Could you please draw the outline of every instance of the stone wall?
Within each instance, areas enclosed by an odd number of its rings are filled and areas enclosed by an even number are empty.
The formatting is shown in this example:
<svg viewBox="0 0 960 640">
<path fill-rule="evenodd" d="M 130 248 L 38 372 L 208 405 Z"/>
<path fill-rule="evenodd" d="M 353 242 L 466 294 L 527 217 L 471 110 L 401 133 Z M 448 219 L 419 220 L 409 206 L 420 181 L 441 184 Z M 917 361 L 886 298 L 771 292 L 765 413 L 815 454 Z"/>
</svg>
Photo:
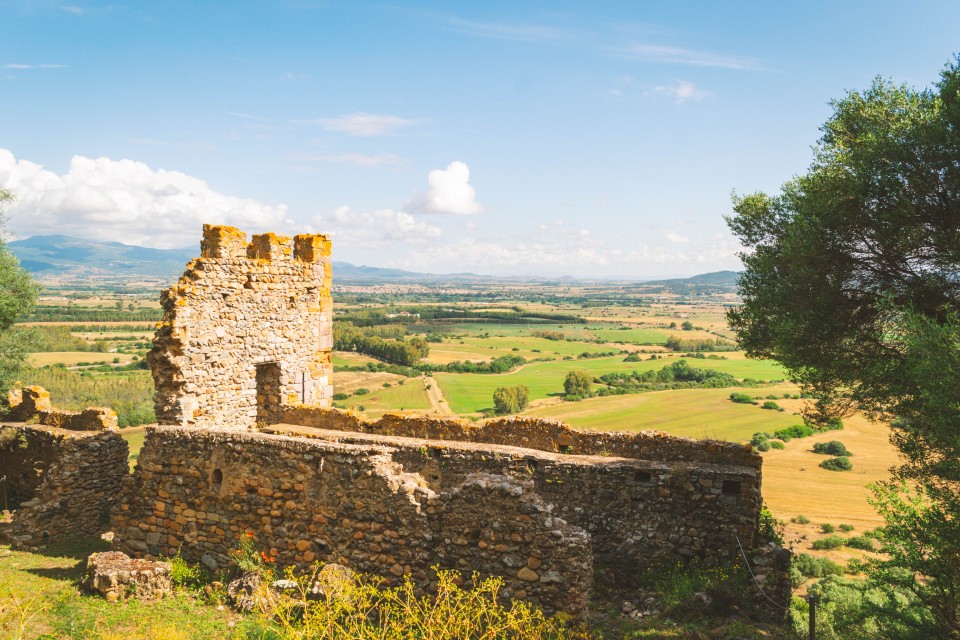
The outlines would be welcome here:
<svg viewBox="0 0 960 640">
<path fill-rule="evenodd" d="M 653 563 L 695 557 L 732 561 L 737 553 L 737 539 L 750 546 L 757 518 L 759 477 L 755 467 L 685 461 L 563 454 L 496 444 L 444 441 L 341 431 L 302 430 L 296 436 L 156 427 L 149 430 L 135 475 L 130 479 L 115 524 L 119 549 L 135 554 L 166 557 L 180 549 L 187 559 L 224 568 L 241 535 L 251 531 L 280 565 L 307 565 L 315 561 L 337 562 L 393 580 L 408 572 L 424 587 L 429 586 L 433 564 L 507 579 L 504 596 L 528 599 L 547 609 L 582 614 L 595 578 L 608 590 L 627 589 Z"/>
<path fill-rule="evenodd" d="M 562 609 L 579 616 L 585 611 L 592 581 L 590 535 L 555 515 L 554 508 L 535 493 L 533 482 L 523 474 L 497 474 L 477 450 L 449 454 L 458 467 L 457 481 L 431 487 L 423 476 L 398 463 L 398 447 L 333 443 L 320 440 L 235 431 L 158 427 L 149 429 L 135 475 L 128 480 L 124 501 L 115 512 L 115 543 L 119 549 L 138 556 L 170 556 L 178 551 L 190 562 L 200 562 L 215 570 L 230 567 L 229 553 L 248 531 L 254 534 L 263 551 L 276 559 L 278 566 L 308 566 L 317 561 L 338 562 L 356 570 L 383 576 L 390 585 L 408 574 L 425 590 L 434 582 L 433 565 L 506 578 L 502 597 L 523 597 L 551 611 Z M 412 449 L 405 454 L 431 461 L 432 451 Z"/>
<path fill-rule="evenodd" d="M 323 235 L 297 235 L 292 239 L 272 234 L 255 235 L 248 244 L 245 234 L 231 227 L 204 225 L 200 257 L 190 262 L 179 281 L 160 295 L 164 313 L 148 357 L 156 386 L 155 409 L 160 424 L 206 427 L 252 428 L 258 421 L 271 421 L 275 411 L 288 404 L 329 405 L 332 394 L 331 379 L 332 320 L 330 243 Z"/>
<path fill-rule="evenodd" d="M 654 460 L 697 462 L 743 466 L 755 469 L 758 479 L 763 459 L 748 445 L 723 441 L 697 440 L 672 436 L 661 431 L 619 432 L 594 432 L 577 430 L 560 421 L 533 417 L 512 416 L 475 423 L 453 418 L 386 414 L 376 421 L 369 420 L 356 413 L 346 410 L 302 407 L 283 407 L 276 416 L 277 422 L 329 430 L 452 441 L 497 444 L 576 455 L 613 456 Z"/>
<path fill-rule="evenodd" d="M 11 394 L 12 410 L 7 424 L 0 424 L 0 507 L 9 513 L 0 526 L 0 539 L 19 547 L 34 548 L 80 536 L 99 534 L 106 529 L 111 509 L 118 499 L 123 480 L 128 474 L 128 446 L 116 426 L 116 416 L 110 409 L 96 409 L 77 413 L 56 411 L 49 404 L 49 394 L 39 387 L 30 387 Z M 36 424 L 27 424 L 19 420 L 28 420 Z"/>
</svg>

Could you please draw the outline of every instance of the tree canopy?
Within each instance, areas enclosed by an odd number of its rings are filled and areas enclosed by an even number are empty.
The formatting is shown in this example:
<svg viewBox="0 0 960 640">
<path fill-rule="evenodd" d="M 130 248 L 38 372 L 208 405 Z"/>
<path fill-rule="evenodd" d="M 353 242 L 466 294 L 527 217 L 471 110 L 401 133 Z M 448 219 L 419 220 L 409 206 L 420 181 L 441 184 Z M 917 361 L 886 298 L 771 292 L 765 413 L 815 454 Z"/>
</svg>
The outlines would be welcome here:
<svg viewBox="0 0 960 640">
<path fill-rule="evenodd" d="M 5 404 L 7 390 L 19 374 L 26 359 L 26 347 L 23 336 L 9 330 L 18 317 L 30 311 L 35 305 L 39 289 L 29 274 L 20 265 L 18 261 L 0 237 L 0 404 Z M 0 205 L 13 199 L 12 193 L 0 187 Z M 0 229 L 2 229 L 2 215 L 0 215 Z"/>
<path fill-rule="evenodd" d="M 960 243 L 960 68 L 957 61 L 946 66 L 933 90 L 916 90 L 879 79 L 865 92 L 852 92 L 834 103 L 808 172 L 786 184 L 777 196 L 758 193 L 734 198 L 734 214 L 727 223 L 748 250 L 741 255 L 746 267 L 739 284 L 744 304 L 728 314 L 730 323 L 749 355 L 776 359 L 788 367 L 794 378 L 821 399 L 810 416 L 818 420 L 854 408 L 894 421 L 892 439 L 905 457 L 891 481 L 877 486 L 875 504 L 884 517 L 883 548 L 890 560 L 876 562 L 872 578 L 891 595 L 875 607 L 883 637 L 960 637 Z"/>
</svg>

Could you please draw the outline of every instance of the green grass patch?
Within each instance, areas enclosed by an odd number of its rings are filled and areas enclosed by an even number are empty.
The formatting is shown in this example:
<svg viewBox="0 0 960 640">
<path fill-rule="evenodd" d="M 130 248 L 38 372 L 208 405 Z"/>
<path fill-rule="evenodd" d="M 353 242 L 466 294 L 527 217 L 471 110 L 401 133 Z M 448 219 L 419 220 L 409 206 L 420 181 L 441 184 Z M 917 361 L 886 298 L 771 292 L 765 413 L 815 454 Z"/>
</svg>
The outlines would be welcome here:
<svg viewBox="0 0 960 640">
<path fill-rule="evenodd" d="M 578 402 L 561 404 L 529 409 L 524 414 L 561 420 L 575 427 L 587 429 L 636 431 L 647 430 L 660 430 L 673 435 L 696 438 L 712 438 L 740 442 L 749 442 L 753 434 L 759 431 L 770 431 L 790 422 L 793 417 L 776 412 L 759 411 L 751 405 L 739 405 L 728 402 L 729 389 L 684 389 L 648 393 L 591 398 Z"/>
<path fill-rule="evenodd" d="M 431 404 L 423 380 L 419 378 L 413 378 L 408 380 L 402 385 L 396 385 L 374 389 L 365 394 L 351 396 L 340 402 L 345 408 L 357 410 L 360 406 L 364 406 L 364 413 L 371 417 L 378 417 L 388 412 L 403 410 L 407 411 L 431 409 Z"/>
</svg>

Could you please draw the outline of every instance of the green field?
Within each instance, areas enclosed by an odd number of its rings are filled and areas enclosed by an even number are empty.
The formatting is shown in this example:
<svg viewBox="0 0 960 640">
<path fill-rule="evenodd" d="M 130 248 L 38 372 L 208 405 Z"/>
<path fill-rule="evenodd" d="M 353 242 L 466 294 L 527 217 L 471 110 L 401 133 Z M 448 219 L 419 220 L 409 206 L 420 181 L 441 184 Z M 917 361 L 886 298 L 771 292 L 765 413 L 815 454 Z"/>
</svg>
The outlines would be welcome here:
<svg viewBox="0 0 960 640">
<path fill-rule="evenodd" d="M 765 410 L 753 405 L 732 403 L 729 399 L 730 392 L 741 390 L 753 396 L 772 394 L 795 393 L 797 389 L 790 384 L 764 388 L 687 389 L 593 398 L 577 402 L 568 402 L 527 410 L 524 415 L 558 419 L 574 427 L 597 430 L 622 430 L 626 431 L 661 430 L 674 435 L 695 438 L 708 438 L 741 442 L 748 441 L 755 432 L 762 431 L 772 432 L 799 422 L 800 418 L 788 412 Z"/>
<path fill-rule="evenodd" d="M 363 405 L 365 415 L 375 418 L 392 411 L 422 411 L 429 410 L 432 406 L 428 397 L 423 378 L 408 378 L 403 385 L 395 384 L 390 387 L 371 388 L 370 393 L 360 396 L 352 396 L 338 403 L 349 409 L 357 409 Z"/>
<path fill-rule="evenodd" d="M 136 463 L 136 459 L 143 445 L 145 437 L 145 431 L 144 427 L 130 427 L 120 431 L 122 436 L 128 442 L 129 450 L 129 454 L 128 458 L 131 470 L 132 470 Z"/>
<path fill-rule="evenodd" d="M 491 407 L 494 389 L 503 386 L 527 385 L 532 401 L 563 393 L 563 383 L 567 373 L 572 370 L 583 370 L 595 377 L 606 373 L 657 370 L 679 359 L 675 356 L 637 362 L 624 362 L 621 355 L 603 358 L 564 360 L 529 364 L 512 373 L 502 374 L 463 374 L 435 373 L 434 377 L 453 411 L 460 414 L 475 413 Z M 720 360 L 706 359 L 689 359 L 691 366 L 727 372 L 740 379 L 749 378 L 760 380 L 781 380 L 786 376 L 783 368 L 775 362 L 743 359 L 741 355 L 735 359 Z"/>
<path fill-rule="evenodd" d="M 591 330 L 596 337 L 609 341 L 637 344 L 649 344 L 664 345 L 672 335 L 681 333 L 678 329 L 640 328 L 604 328 Z M 685 337 L 694 332 L 684 332 Z M 695 332 L 699 334 L 703 332 Z"/>
<path fill-rule="evenodd" d="M 496 357 L 508 354 L 517 355 L 529 360 L 579 354 L 585 352 L 609 351 L 613 349 L 607 345 L 564 340 L 553 340 L 530 336 L 519 335 L 515 336 L 493 336 L 486 338 L 470 337 L 445 339 L 443 343 L 434 343 L 430 345 L 430 353 L 425 361 L 430 363 L 443 364 L 459 360 L 488 361 Z"/>
</svg>

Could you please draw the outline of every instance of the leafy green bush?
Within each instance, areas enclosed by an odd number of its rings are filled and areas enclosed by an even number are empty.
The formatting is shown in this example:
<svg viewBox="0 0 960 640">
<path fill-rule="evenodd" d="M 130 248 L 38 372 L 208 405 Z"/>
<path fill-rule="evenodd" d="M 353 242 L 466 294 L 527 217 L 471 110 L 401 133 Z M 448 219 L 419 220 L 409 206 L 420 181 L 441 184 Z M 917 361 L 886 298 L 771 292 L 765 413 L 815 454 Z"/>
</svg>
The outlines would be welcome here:
<svg viewBox="0 0 960 640">
<path fill-rule="evenodd" d="M 774 542 L 781 547 L 784 544 L 783 533 L 785 523 L 776 519 L 764 503 L 761 508 L 758 519 L 754 542 L 755 546 L 762 543 L 769 542 Z"/>
<path fill-rule="evenodd" d="M 801 514 L 793 518 L 792 522 L 799 524 L 805 525 L 810 523 L 810 519 L 805 516 Z"/>
<path fill-rule="evenodd" d="M 842 547 L 846 544 L 846 539 L 838 535 L 830 535 L 826 537 L 815 541 L 812 546 L 813 550 L 830 550 Z"/>
<path fill-rule="evenodd" d="M 769 440 L 769 445 L 774 449 L 782 450 L 785 449 L 785 443 L 781 440 L 774 440 Z"/>
<path fill-rule="evenodd" d="M 750 396 L 744 393 L 740 392 L 732 392 L 729 397 L 731 401 L 735 403 L 748 404 L 755 404 L 754 399 Z"/>
<path fill-rule="evenodd" d="M 822 462 L 818 465 L 822 468 L 833 471 L 847 471 L 852 470 L 853 466 L 849 459 L 849 458 L 842 456 L 829 459 Z"/>
<path fill-rule="evenodd" d="M 366 388 L 361 387 L 354 391 L 354 395 L 359 396 L 365 395 L 370 393 L 370 390 Z"/>
<path fill-rule="evenodd" d="M 760 442 L 754 447 L 758 450 L 756 451 L 764 452 L 769 451 L 771 447 L 770 440 L 764 440 Z"/>
<path fill-rule="evenodd" d="M 335 401 L 340 401 L 345 400 L 350 397 L 348 393 L 339 392 L 334 394 L 333 393 L 332 399 Z"/>
<path fill-rule="evenodd" d="M 834 525 L 833 525 L 829 523 L 822 523 L 821 526 L 821 531 L 824 533 L 831 534 L 829 533 L 834 533 L 835 529 Z"/>
<path fill-rule="evenodd" d="M 780 406 L 775 401 L 771 400 L 766 400 L 768 401 L 763 402 L 761 406 L 762 409 L 773 410 L 781 410 Z"/>
<path fill-rule="evenodd" d="M 845 446 L 841 441 L 833 440 L 832 441 L 815 443 L 813 447 L 813 453 L 824 454 L 835 456 L 851 456 L 853 455 Z"/>
<path fill-rule="evenodd" d="M 812 436 L 815 432 L 813 428 L 805 424 L 797 424 L 786 428 L 778 430 L 774 432 L 774 437 L 787 442 L 794 438 L 800 438 Z"/>
<path fill-rule="evenodd" d="M 861 535 L 859 536 L 854 536 L 846 540 L 846 546 L 866 551 L 877 551 L 876 542 L 872 537 L 865 535 Z"/>
<path fill-rule="evenodd" d="M 765 432 L 758 432 L 753 434 L 750 443 L 751 445 L 756 447 L 762 442 L 764 442 L 770 439 L 770 434 Z"/>
<path fill-rule="evenodd" d="M 844 568 L 839 564 L 827 558 L 823 558 L 815 557 L 805 553 L 802 553 L 792 558 L 792 566 L 797 568 L 802 576 L 812 578 L 822 578 L 828 575 L 844 575 Z"/>
<path fill-rule="evenodd" d="M 844 532 L 850 532 L 854 530 L 856 528 L 852 525 L 848 524 L 839 524 L 839 529 Z"/>
</svg>

